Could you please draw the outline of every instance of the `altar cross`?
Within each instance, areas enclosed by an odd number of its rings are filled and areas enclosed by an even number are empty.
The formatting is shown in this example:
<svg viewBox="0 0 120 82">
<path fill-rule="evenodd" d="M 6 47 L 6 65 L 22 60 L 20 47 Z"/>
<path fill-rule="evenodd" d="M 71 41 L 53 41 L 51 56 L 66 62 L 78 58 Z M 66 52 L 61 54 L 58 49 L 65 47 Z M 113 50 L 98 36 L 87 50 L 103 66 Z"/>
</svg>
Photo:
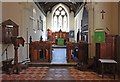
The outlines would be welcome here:
<svg viewBox="0 0 120 82">
<path fill-rule="evenodd" d="M 104 19 L 104 15 L 105 11 L 103 9 L 100 13 L 102 14 L 102 19 Z"/>
</svg>

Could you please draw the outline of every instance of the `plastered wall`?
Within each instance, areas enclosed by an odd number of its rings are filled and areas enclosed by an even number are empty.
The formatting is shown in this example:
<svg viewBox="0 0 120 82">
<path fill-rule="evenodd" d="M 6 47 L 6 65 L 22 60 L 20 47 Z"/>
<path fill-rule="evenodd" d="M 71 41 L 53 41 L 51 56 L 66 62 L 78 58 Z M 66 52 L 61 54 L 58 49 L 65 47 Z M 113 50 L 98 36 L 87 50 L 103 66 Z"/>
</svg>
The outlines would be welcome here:
<svg viewBox="0 0 120 82">
<path fill-rule="evenodd" d="M 24 47 L 20 46 L 19 49 L 18 53 L 19 55 L 19 62 L 24 61 L 28 56 L 29 52 L 28 47 L 29 47 L 27 43 L 29 43 L 29 37 L 32 36 L 32 40 L 34 40 L 32 41 L 39 40 L 41 35 L 42 37 L 43 35 L 44 41 L 45 39 L 46 35 L 45 37 L 46 23 L 46 18 L 38 8 L 35 4 L 36 3 L 30 2 L 3 2 L 2 5 L 2 21 L 4 21 L 8 19 L 10 19 L 14 21 L 15 23 L 19 25 L 19 36 L 22 36 L 25 40 L 25 45 Z M 8 58 L 13 58 L 14 56 L 14 49 L 12 44 L 10 44 L 10 46 L 8 48 Z M 43 31 L 39 30 L 38 29 L 37 24 L 37 20 L 39 20 L 39 18 L 41 16 L 42 21 L 43 19 Z M 7 45 L 6 44 L 2 44 L 2 52 L 6 47 Z M 5 57 L 5 53 L 2 57 L 2 61 L 3 60 L 7 59 Z M 36 14 L 33 13 L 33 9 L 35 9 L 36 13 Z M 34 19 L 34 20 L 30 18 L 33 17 Z"/>
</svg>

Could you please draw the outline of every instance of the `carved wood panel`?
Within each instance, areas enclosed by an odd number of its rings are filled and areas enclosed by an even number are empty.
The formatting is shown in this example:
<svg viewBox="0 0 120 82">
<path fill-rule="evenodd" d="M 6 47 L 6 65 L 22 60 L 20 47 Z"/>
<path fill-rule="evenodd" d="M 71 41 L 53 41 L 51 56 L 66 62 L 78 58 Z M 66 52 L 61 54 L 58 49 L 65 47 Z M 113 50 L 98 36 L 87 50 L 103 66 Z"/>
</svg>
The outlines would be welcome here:
<svg viewBox="0 0 120 82">
<path fill-rule="evenodd" d="M 116 46 L 115 48 L 116 40 L 116 36 L 110 35 L 106 35 L 105 39 L 105 43 L 97 43 L 96 46 L 96 55 L 97 59 L 103 58 L 114 59 L 115 59 L 115 52 Z"/>
<path fill-rule="evenodd" d="M 52 43 L 47 41 L 48 42 L 42 42 L 36 41 L 31 43 L 30 44 L 30 54 L 29 52 L 30 56 L 30 60 L 33 62 L 50 62 L 52 57 Z M 43 55 L 43 56 L 41 60 L 41 55 Z M 40 52 L 41 50 L 42 52 L 43 53 Z"/>
<path fill-rule="evenodd" d="M 11 43 L 11 37 L 14 36 L 18 36 L 18 28 L 19 26 L 11 20 L 9 19 L 3 22 L 2 23 L 2 43 L 8 44 Z"/>
<path fill-rule="evenodd" d="M 57 38 L 64 38 L 65 42 L 65 43 L 69 41 L 69 32 L 62 32 L 61 30 L 58 32 L 53 32 L 52 35 L 52 42 L 56 44 L 57 44 L 56 40 L 57 42 Z"/>
<path fill-rule="evenodd" d="M 72 59 L 71 50 L 74 50 L 77 46 L 78 48 L 78 56 L 79 62 L 86 63 L 87 63 L 88 59 L 88 43 L 84 41 L 80 41 L 79 43 L 69 42 L 67 42 L 67 51 L 66 49 L 67 55 L 67 60 L 68 62 L 72 62 L 73 60 Z"/>
</svg>

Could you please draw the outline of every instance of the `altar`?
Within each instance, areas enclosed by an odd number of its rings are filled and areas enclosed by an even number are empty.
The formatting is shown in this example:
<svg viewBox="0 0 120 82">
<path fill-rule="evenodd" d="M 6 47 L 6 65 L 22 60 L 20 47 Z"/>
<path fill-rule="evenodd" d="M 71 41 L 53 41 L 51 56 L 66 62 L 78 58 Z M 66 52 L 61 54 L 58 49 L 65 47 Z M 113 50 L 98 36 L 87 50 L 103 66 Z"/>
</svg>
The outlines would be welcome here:
<svg viewBox="0 0 120 82">
<path fill-rule="evenodd" d="M 62 46 L 61 45 L 63 46 L 64 45 L 66 45 L 66 44 L 69 40 L 69 32 L 62 32 L 62 30 L 61 30 L 57 32 L 53 32 L 52 35 L 51 39 L 52 43 L 53 44 Z M 61 43 L 61 41 L 62 41 L 62 42 Z"/>
<path fill-rule="evenodd" d="M 52 48 L 66 48 L 66 45 L 62 46 L 58 45 L 52 45 Z"/>
</svg>

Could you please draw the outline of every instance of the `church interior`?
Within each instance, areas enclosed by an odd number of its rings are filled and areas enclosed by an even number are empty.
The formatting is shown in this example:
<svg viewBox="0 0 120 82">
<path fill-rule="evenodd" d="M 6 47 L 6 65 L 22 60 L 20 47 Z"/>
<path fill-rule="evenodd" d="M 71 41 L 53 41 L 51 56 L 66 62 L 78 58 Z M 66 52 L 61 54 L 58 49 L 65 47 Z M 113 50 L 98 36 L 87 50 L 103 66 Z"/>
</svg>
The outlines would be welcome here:
<svg viewBox="0 0 120 82">
<path fill-rule="evenodd" d="M 120 17 L 120 2 L 89 2 L 89 0 L 82 1 L 70 0 L 60 1 L 62 0 L 56 0 L 55 2 L 51 2 L 48 0 L 31 0 L 29 3 L 29 0 L 26 2 L 0 2 L 1 17 L 0 18 L 0 74 L 0 78 L 1 82 L 13 82 L 20 81 L 22 82 L 27 81 L 31 82 L 32 81 L 59 81 L 57 80 L 64 81 L 70 81 L 91 82 L 118 82 L 120 77 L 120 23 L 119 25 Z"/>
</svg>

